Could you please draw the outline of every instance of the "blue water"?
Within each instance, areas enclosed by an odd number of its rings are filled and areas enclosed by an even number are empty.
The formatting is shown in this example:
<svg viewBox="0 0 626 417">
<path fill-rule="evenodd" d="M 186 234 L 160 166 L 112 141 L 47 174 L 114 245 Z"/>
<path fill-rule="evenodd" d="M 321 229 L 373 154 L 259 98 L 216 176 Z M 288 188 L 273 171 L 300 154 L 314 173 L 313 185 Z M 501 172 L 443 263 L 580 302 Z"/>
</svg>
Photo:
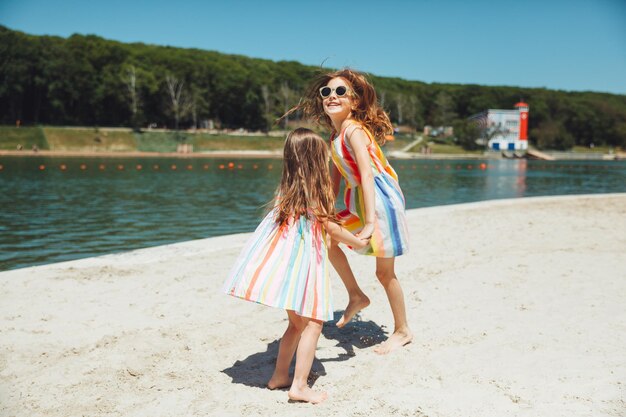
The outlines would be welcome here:
<svg viewBox="0 0 626 417">
<path fill-rule="evenodd" d="M 263 214 L 264 206 L 271 198 L 281 172 L 281 160 L 150 159 L 34 158 L 0 157 L 0 271 L 219 235 L 252 231 Z M 552 162 L 517 160 L 457 160 L 453 161 L 393 160 L 409 208 L 526 196 L 626 192 L 626 161 L 572 161 Z"/>
</svg>

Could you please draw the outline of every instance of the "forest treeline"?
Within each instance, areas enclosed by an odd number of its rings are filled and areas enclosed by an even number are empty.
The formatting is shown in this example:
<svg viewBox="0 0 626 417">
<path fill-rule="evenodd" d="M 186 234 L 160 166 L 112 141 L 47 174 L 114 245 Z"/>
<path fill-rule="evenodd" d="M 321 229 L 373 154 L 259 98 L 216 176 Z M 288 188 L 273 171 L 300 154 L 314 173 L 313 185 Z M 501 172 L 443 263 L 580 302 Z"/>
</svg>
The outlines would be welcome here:
<svg viewBox="0 0 626 417">
<path fill-rule="evenodd" d="M 209 119 L 219 127 L 267 130 L 272 128 L 275 120 L 298 101 L 306 85 L 321 69 L 291 61 L 274 61 L 202 50 L 111 41 L 92 35 L 73 35 L 68 38 L 31 35 L 0 26 L 0 124 L 15 124 L 18 119 L 23 124 L 144 127 L 151 124 L 173 128 L 202 127 Z M 533 88 L 427 83 L 371 75 L 380 99 L 395 124 L 420 129 L 424 126 L 459 125 L 469 116 L 489 108 L 512 109 L 516 102 L 523 100 L 530 104 L 530 141 L 540 148 L 568 149 L 575 145 L 602 145 L 626 147 L 626 96 L 605 93 L 556 91 L 542 88 Z"/>
</svg>

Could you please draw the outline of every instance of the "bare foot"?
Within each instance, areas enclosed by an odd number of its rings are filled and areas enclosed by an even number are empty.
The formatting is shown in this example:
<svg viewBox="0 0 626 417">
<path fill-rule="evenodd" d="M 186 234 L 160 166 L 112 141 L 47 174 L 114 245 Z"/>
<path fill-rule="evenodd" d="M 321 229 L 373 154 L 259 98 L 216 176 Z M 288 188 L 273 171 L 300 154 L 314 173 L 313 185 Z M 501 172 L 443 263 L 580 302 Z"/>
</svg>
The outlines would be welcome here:
<svg viewBox="0 0 626 417">
<path fill-rule="evenodd" d="M 268 382 L 266 387 L 272 390 L 291 387 L 292 382 L 292 377 L 291 379 L 288 375 L 286 376 L 278 376 L 274 374 Z"/>
<path fill-rule="evenodd" d="M 328 395 L 325 391 L 316 391 L 307 386 L 303 388 L 297 388 L 292 386 L 288 393 L 289 399 L 293 401 L 297 401 L 308 402 L 314 404 L 320 403 L 327 399 Z"/>
<path fill-rule="evenodd" d="M 370 304 L 370 300 L 365 294 L 361 293 L 361 295 L 355 297 L 351 297 L 342 317 L 336 324 L 339 328 L 343 327 L 352 320 L 353 317 L 360 311 L 365 308 Z"/>
<path fill-rule="evenodd" d="M 411 342 L 413 337 L 411 332 L 408 328 L 397 330 L 385 341 L 373 350 L 377 353 L 381 355 L 387 354 Z"/>
</svg>

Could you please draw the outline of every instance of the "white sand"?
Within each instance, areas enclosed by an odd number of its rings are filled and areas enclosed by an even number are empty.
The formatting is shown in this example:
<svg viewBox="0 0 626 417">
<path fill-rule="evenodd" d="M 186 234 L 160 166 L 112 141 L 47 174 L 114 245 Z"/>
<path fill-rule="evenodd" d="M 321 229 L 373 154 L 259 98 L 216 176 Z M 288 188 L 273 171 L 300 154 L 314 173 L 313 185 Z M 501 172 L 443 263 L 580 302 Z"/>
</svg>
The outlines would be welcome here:
<svg viewBox="0 0 626 417">
<path fill-rule="evenodd" d="M 408 212 L 412 237 L 412 253 L 397 259 L 397 272 L 404 288 L 410 322 L 415 335 L 414 343 L 384 358 L 374 354 L 373 347 L 393 325 L 385 294 L 374 277 L 374 259 L 350 254 L 349 258 L 373 304 L 346 329 L 341 331 L 327 324 L 315 360 L 316 388 L 330 391 L 330 400 L 318 406 L 288 403 L 286 392 L 261 388 L 271 373 L 279 339 L 286 325 L 285 312 L 221 295 L 220 287 L 247 235 L 233 235 L 106 256 L 0 273 L 0 415 L 5 416 L 296 416 L 625 416 L 626 408 L 626 194 L 613 195 L 520 199 L 413 210 Z M 334 275 L 335 309 L 341 311 L 347 298 L 339 279 Z"/>
</svg>

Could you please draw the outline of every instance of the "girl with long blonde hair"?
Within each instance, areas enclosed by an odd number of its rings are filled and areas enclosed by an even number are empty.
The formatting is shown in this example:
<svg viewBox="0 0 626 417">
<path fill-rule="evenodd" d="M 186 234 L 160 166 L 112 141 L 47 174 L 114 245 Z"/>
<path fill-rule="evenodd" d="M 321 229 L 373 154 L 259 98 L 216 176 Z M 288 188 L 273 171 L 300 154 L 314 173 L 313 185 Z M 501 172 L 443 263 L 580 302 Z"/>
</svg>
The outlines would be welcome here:
<svg viewBox="0 0 626 417">
<path fill-rule="evenodd" d="M 288 397 L 292 400 L 318 403 L 326 399 L 327 393 L 313 390 L 306 383 L 314 359 L 316 347 L 324 321 L 333 320 L 333 311 L 328 262 L 328 240 L 344 243 L 356 248 L 364 248 L 369 240 L 356 237 L 338 224 L 334 208 L 335 200 L 329 170 L 329 152 L 325 141 L 311 130 L 299 128 L 290 133 L 285 140 L 282 177 L 272 210 L 267 214 L 244 248 L 224 285 L 224 290 L 227 294 L 247 300 L 287 310 L 289 324 L 280 342 L 274 373 L 267 385 L 271 389 L 289 387 Z M 289 375 L 289 366 L 297 350 L 296 363 L 293 381 Z"/>
</svg>

